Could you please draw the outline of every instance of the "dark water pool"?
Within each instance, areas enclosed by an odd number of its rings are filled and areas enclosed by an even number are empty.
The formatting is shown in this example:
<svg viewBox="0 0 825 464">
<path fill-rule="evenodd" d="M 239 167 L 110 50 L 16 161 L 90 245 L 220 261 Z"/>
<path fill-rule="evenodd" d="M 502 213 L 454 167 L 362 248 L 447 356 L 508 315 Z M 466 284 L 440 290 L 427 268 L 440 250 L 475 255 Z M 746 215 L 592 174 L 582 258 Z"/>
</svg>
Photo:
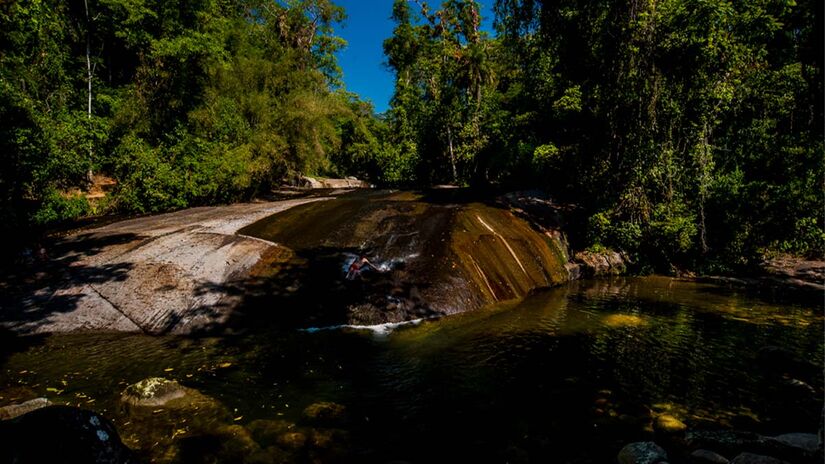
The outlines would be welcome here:
<svg viewBox="0 0 825 464">
<path fill-rule="evenodd" d="M 0 360 L 0 405 L 38 396 L 99 411 L 114 422 L 127 442 L 147 461 L 332 462 L 612 462 L 623 443 L 651 437 L 650 418 L 665 411 L 693 427 L 731 427 L 763 433 L 816 432 L 822 407 L 823 317 L 822 306 L 774 303 L 718 286 L 654 277 L 570 284 L 479 311 L 402 327 L 388 334 L 349 329 L 316 331 L 248 332 L 229 337 L 199 339 L 112 334 L 68 335 L 6 340 Z M 229 456 L 179 450 L 193 446 L 204 425 L 196 430 L 180 417 L 148 419 L 131 415 L 118 403 L 122 390 L 129 384 L 154 375 L 173 379 L 217 400 L 231 417 L 213 420 L 215 429 L 230 425 L 240 432 L 258 420 L 278 421 L 310 436 L 318 432 L 302 422 L 302 410 L 321 400 L 345 406 L 348 420 L 334 425 L 339 446 L 334 454 L 321 452 L 312 440 L 292 446 L 282 440 L 273 445 L 248 441 Z M 777 366 L 771 353 L 795 360 Z"/>
</svg>

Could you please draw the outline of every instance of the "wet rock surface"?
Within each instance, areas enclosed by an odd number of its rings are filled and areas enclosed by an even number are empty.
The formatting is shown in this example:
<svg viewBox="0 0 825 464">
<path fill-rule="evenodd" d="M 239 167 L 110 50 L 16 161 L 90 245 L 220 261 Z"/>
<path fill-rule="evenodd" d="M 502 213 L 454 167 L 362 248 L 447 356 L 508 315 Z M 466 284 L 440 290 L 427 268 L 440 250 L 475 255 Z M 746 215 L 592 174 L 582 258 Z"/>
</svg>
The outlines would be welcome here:
<svg viewBox="0 0 825 464">
<path fill-rule="evenodd" d="M 565 245 L 559 238 L 538 231 L 503 206 L 485 204 L 454 197 L 452 193 L 369 192 L 344 196 L 329 202 L 302 206 L 268 218 L 241 230 L 242 234 L 256 236 L 281 245 L 263 259 L 252 272 L 261 279 L 260 293 L 249 297 L 249 317 L 264 315 L 264 309 L 254 310 L 254 300 L 283 309 L 276 314 L 269 310 L 265 316 L 277 318 L 279 324 L 320 327 L 341 324 L 370 325 L 441 316 L 476 309 L 486 304 L 520 297 L 537 288 L 556 285 L 568 280 Z M 361 272 L 351 280 L 346 278 L 348 266 L 363 253 L 378 269 Z M 288 310 L 300 306 L 301 312 Z"/>
</svg>

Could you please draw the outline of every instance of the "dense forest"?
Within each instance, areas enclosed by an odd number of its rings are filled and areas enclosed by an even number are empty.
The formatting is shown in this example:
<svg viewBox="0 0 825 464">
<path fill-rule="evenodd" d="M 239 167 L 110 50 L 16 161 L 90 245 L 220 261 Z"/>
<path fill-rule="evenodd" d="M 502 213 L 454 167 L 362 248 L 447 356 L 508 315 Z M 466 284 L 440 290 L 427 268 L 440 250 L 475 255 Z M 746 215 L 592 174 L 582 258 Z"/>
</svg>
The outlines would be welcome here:
<svg viewBox="0 0 825 464">
<path fill-rule="evenodd" d="M 329 0 L 202 0 L 187 2 L 156 0 L 11 0 L 0 5 L 0 219 L 4 233 L 40 228 L 86 216 L 116 213 L 144 213 L 253 198 L 297 175 L 360 176 L 380 186 L 424 187 L 442 183 L 501 189 L 543 188 L 560 200 L 578 204 L 587 219 L 582 239 L 591 249 L 616 248 L 647 269 L 668 272 L 676 267 L 711 272 L 736 271 L 769 252 L 821 257 L 825 246 L 824 210 L 822 1 L 812 0 L 658 0 L 588 1 L 496 0 L 495 31 L 484 31 L 479 5 L 471 0 L 448 0 L 439 5 L 403 0 L 386 5 L 396 29 L 383 43 L 388 67 L 395 73 L 395 91 L 388 112 L 376 116 L 371 105 L 345 89 L 334 53 L 346 44 L 333 31 L 347 14 Z M 117 182 L 111 194 L 91 202 L 86 194 L 100 175 Z"/>
</svg>

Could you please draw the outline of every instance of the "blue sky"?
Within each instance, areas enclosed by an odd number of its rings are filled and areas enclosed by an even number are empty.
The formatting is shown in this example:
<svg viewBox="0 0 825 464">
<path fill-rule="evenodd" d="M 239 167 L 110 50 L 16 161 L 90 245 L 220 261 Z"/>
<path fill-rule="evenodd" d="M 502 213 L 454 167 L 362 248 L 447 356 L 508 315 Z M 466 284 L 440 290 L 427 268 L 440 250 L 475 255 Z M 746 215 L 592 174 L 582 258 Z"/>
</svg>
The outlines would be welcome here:
<svg viewBox="0 0 825 464">
<path fill-rule="evenodd" d="M 384 112 L 388 107 L 393 89 L 393 74 L 386 68 L 382 45 L 383 41 L 391 36 L 394 25 L 390 17 L 393 0 L 338 0 L 334 2 L 345 8 L 348 17 L 343 24 L 336 27 L 336 33 L 348 42 L 347 48 L 338 53 L 338 61 L 343 71 L 344 81 L 347 89 L 360 95 L 363 99 L 372 101 L 376 112 Z M 490 30 L 493 18 L 492 7 L 494 0 L 480 0 L 486 30 Z M 431 0 L 427 2 L 432 8 L 440 5 L 440 0 Z M 418 6 L 412 3 L 411 7 L 417 11 Z"/>
</svg>

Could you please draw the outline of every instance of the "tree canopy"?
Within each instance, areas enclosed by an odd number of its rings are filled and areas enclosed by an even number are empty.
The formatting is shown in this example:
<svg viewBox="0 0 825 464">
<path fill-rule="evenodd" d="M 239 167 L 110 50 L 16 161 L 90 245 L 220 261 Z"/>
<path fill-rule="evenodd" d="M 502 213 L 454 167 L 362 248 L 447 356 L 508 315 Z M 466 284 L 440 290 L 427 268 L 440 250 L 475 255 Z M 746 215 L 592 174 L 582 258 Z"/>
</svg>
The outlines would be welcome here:
<svg viewBox="0 0 825 464">
<path fill-rule="evenodd" d="M 0 211 L 4 231 L 22 230 L 91 214 L 115 212 L 140 213 L 240 200 L 265 193 L 286 177 L 302 174 L 356 175 L 385 186 L 427 186 L 441 183 L 508 188 L 544 188 L 559 198 L 580 205 L 587 218 L 584 246 L 617 248 L 652 269 L 670 271 L 675 267 L 728 270 L 747 265 L 767 252 L 821 255 L 825 249 L 823 218 L 823 60 L 822 2 L 811 0 L 620 0 L 496 0 L 495 31 L 484 31 L 479 4 L 471 0 L 447 0 L 433 6 L 421 0 L 395 0 L 389 12 L 396 28 L 383 43 L 388 68 L 395 74 L 395 87 L 390 109 L 382 115 L 345 88 L 334 54 L 346 43 L 333 31 L 346 12 L 329 0 L 201 0 L 186 2 L 159 0 L 10 0 L 0 5 Z M 83 194 L 97 173 L 112 177 L 117 183 L 113 194 L 91 204 Z"/>
</svg>

